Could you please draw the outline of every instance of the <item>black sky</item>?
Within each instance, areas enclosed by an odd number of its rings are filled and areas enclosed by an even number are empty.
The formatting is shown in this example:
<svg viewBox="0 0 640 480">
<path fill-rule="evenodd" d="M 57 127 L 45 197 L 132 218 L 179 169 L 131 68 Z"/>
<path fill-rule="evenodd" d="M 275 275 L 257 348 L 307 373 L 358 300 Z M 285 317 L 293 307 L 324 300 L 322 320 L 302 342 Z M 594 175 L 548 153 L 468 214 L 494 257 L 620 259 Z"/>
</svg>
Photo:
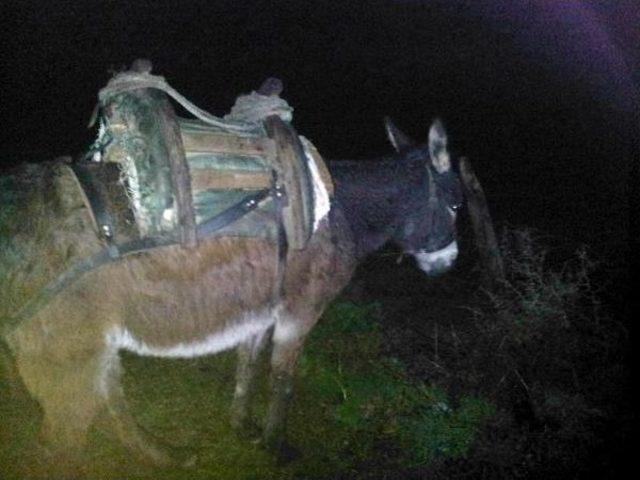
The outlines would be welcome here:
<svg viewBox="0 0 640 480">
<path fill-rule="evenodd" d="M 388 113 L 414 137 L 424 137 L 433 116 L 443 117 L 457 152 L 470 156 L 498 216 L 515 224 L 536 226 L 594 244 L 604 240 L 613 248 L 622 244 L 627 233 L 632 151 L 638 151 L 632 142 L 638 129 L 637 82 L 640 14 L 634 1 L 382 1 L 299 1 L 295 2 L 239 1 L 23 1 L 5 2 L 1 49 L 3 126 L 0 161 L 4 166 L 82 151 L 94 135 L 85 129 L 99 89 L 108 80 L 111 70 L 119 70 L 138 57 L 151 58 L 157 72 L 200 107 L 221 115 L 231 106 L 237 94 L 255 89 L 266 76 L 280 76 L 285 82 L 284 96 L 295 108 L 294 125 L 329 158 L 362 157 L 389 152 L 380 119 Z"/>
</svg>

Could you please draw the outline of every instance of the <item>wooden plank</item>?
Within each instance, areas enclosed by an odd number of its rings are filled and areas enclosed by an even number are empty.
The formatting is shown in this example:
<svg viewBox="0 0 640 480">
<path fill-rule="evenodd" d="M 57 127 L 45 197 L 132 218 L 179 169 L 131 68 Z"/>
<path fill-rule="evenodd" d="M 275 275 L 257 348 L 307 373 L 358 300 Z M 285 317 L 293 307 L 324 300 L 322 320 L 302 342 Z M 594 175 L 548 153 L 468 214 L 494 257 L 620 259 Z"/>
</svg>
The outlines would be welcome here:
<svg viewBox="0 0 640 480">
<path fill-rule="evenodd" d="M 186 132 L 182 131 L 182 141 L 186 152 L 193 153 L 222 153 L 244 155 L 250 155 L 265 156 L 271 154 L 275 147 L 273 140 L 268 138 L 252 137 L 245 137 L 234 135 L 210 132 Z"/>
<path fill-rule="evenodd" d="M 197 244 L 195 212 L 193 208 L 190 175 L 180 130 L 175 113 L 168 99 L 164 96 L 158 107 L 158 123 L 162 137 L 165 141 L 167 152 L 169 156 L 174 195 L 176 200 L 178 215 L 178 221 L 182 246 L 194 248 Z"/>
<path fill-rule="evenodd" d="M 272 178 L 270 172 L 261 172 L 240 170 L 193 169 L 191 172 L 191 186 L 194 194 L 199 191 L 211 189 L 235 189 L 258 190 L 270 187 Z"/>
<path fill-rule="evenodd" d="M 283 210 L 283 221 L 290 246 L 294 249 L 301 249 L 305 247 L 312 233 L 313 223 L 313 192 L 303 147 L 293 127 L 275 115 L 266 118 L 264 123 L 269 137 L 275 141 L 276 149 L 276 155 L 275 159 L 279 164 L 281 178 L 287 193 L 288 203 Z"/>
</svg>

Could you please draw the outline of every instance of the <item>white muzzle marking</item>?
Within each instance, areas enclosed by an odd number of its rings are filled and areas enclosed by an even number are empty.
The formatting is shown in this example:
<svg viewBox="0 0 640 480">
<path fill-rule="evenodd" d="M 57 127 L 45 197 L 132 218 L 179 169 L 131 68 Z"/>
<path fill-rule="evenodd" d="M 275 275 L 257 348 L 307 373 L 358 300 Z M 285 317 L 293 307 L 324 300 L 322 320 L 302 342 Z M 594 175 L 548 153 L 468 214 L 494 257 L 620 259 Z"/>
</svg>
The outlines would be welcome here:
<svg viewBox="0 0 640 480">
<path fill-rule="evenodd" d="M 438 273 L 446 270 L 450 268 L 456 260 L 458 253 L 458 248 L 456 240 L 452 242 L 442 249 L 434 252 L 428 252 L 418 251 L 414 256 L 419 266 L 425 273 L 430 274 Z"/>
</svg>

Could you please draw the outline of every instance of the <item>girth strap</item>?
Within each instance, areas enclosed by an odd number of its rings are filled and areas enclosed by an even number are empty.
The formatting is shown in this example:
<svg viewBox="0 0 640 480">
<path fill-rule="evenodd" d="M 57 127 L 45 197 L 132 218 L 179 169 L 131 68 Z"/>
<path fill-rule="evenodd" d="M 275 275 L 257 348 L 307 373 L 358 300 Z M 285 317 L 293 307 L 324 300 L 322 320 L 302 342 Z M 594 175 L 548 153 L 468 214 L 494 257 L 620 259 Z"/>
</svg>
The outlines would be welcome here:
<svg viewBox="0 0 640 480">
<path fill-rule="evenodd" d="M 284 219 L 284 215 L 283 211 L 288 202 L 288 200 L 285 189 L 278 183 L 276 173 L 274 170 L 272 184 L 272 194 L 275 206 L 277 230 L 276 249 L 277 247 L 277 259 L 274 286 L 271 299 L 272 306 L 275 307 L 280 300 L 284 295 L 284 283 L 286 272 L 287 261 L 289 252 L 289 246 Z"/>
</svg>

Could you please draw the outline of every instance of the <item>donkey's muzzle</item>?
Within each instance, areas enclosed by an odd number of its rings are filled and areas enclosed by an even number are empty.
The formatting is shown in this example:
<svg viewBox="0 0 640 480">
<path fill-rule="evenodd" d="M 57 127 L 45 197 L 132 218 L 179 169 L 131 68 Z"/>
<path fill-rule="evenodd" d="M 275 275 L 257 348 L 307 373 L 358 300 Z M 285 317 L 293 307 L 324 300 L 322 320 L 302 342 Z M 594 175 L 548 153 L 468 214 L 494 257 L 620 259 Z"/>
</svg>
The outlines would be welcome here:
<svg viewBox="0 0 640 480">
<path fill-rule="evenodd" d="M 455 240 L 443 248 L 433 252 L 418 251 L 414 256 L 421 270 L 430 276 L 435 276 L 443 273 L 450 269 L 454 264 L 458 254 L 458 248 L 457 243 Z"/>
</svg>

